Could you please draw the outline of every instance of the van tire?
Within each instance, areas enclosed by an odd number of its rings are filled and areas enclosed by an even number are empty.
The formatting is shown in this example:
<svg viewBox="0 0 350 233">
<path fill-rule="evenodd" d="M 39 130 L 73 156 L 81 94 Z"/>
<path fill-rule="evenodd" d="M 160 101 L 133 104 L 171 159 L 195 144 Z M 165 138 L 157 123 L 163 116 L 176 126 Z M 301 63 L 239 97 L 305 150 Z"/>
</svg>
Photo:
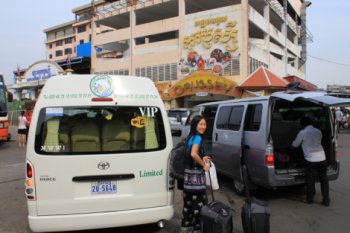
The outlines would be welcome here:
<svg viewBox="0 0 350 233">
<path fill-rule="evenodd" d="M 236 194 L 240 196 L 244 196 L 242 197 L 246 196 L 246 190 L 245 192 L 246 187 L 242 181 L 235 179 L 233 179 L 233 188 Z"/>
</svg>

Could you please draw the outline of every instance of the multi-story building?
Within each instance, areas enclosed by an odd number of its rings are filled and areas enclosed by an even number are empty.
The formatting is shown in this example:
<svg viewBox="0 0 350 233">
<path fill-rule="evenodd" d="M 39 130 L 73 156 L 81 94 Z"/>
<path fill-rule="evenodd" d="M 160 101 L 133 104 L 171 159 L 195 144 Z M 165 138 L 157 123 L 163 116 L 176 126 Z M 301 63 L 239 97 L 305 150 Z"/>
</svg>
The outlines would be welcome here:
<svg viewBox="0 0 350 233">
<path fill-rule="evenodd" d="M 260 67 L 264 67 L 261 73 L 266 69 L 278 77 L 294 76 L 305 80 L 306 42 L 307 38 L 305 25 L 306 9 L 310 2 L 299 0 L 138 0 L 95 0 L 90 3 L 73 9 L 76 20 L 44 30 L 47 36 L 46 47 L 46 56 L 48 60 L 57 62 L 64 70 L 69 65 L 78 64 L 72 69 L 77 73 L 82 73 L 80 69 L 90 69 L 91 73 L 104 74 L 133 75 L 147 77 L 153 80 L 168 107 L 190 107 L 201 102 L 244 97 L 244 88 L 239 86 Z M 84 60 L 79 64 L 79 58 Z"/>
<path fill-rule="evenodd" d="M 92 70 L 96 73 L 125 74 L 148 77 L 156 83 L 163 97 L 172 107 L 179 106 L 187 107 L 202 101 L 239 97 L 242 93 L 235 88 L 260 66 L 266 67 L 273 73 L 280 77 L 293 75 L 304 79 L 304 73 L 305 55 L 303 58 L 303 40 L 301 12 L 305 11 L 307 4 L 299 0 L 222 0 L 218 1 L 206 0 L 144 0 L 134 1 L 120 0 L 118 1 L 99 1 L 95 3 L 93 23 L 108 28 L 92 34 L 94 51 L 98 51 L 91 59 Z M 76 14 L 92 8 L 90 4 L 74 10 Z"/>
</svg>

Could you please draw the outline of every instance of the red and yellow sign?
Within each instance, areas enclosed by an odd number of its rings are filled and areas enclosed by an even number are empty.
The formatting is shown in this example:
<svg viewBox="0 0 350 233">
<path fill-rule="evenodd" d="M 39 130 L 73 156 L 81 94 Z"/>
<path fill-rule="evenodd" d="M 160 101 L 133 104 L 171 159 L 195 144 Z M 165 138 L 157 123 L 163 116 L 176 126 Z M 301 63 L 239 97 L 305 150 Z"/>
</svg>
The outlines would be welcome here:
<svg viewBox="0 0 350 233">
<path fill-rule="evenodd" d="M 227 78 L 219 76 L 215 74 L 211 71 L 203 70 L 198 71 L 193 71 L 190 75 L 174 84 L 169 90 L 169 96 L 172 98 L 177 98 L 182 96 L 193 95 L 199 92 L 209 93 L 214 94 L 219 94 L 231 96 L 236 96 L 240 93 L 235 87 L 237 83 Z"/>
</svg>

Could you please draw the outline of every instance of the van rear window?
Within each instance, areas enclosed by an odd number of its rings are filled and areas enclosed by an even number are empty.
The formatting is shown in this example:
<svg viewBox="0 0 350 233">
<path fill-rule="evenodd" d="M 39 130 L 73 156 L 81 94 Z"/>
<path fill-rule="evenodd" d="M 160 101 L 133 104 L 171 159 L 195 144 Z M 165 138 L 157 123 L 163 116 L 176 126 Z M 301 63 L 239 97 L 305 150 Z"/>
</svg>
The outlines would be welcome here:
<svg viewBox="0 0 350 233">
<path fill-rule="evenodd" d="M 54 155 L 97 154 L 104 153 L 119 153 L 132 152 L 151 151 L 164 149 L 166 145 L 164 126 L 160 109 L 153 107 L 100 106 L 96 107 L 66 107 L 44 108 L 40 111 L 35 138 L 35 150 L 37 154 Z"/>
</svg>

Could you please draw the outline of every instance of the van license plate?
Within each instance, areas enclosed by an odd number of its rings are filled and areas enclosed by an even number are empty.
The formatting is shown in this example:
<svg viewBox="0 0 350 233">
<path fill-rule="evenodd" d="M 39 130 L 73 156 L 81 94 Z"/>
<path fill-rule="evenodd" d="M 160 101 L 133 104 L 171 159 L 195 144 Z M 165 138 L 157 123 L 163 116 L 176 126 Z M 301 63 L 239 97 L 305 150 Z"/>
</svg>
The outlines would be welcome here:
<svg viewBox="0 0 350 233">
<path fill-rule="evenodd" d="M 117 191 L 117 186 L 116 181 L 99 181 L 91 183 L 91 194 L 109 194 L 116 193 Z"/>
</svg>

